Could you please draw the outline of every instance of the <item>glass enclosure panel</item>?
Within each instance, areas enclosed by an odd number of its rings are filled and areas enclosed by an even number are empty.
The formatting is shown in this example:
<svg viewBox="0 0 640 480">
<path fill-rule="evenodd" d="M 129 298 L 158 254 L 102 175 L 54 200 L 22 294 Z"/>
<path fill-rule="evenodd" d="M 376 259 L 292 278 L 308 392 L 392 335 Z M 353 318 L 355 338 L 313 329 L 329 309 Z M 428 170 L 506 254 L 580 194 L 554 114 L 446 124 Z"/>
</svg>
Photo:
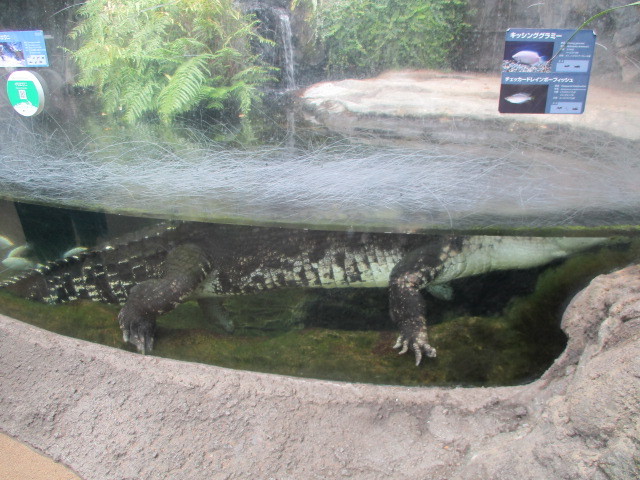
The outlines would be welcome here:
<svg viewBox="0 0 640 480">
<path fill-rule="evenodd" d="M 388 383 L 513 384 L 537 377 L 565 347 L 558 321 L 569 298 L 597 274 L 637 261 L 640 206 L 640 8 L 602 0 L 551 2 L 452 0 L 87 0 L 31 0 L 19 3 L 0 0 L 0 283 L 0 312 L 61 332 L 118 347 L 234 367 L 327 378 Z M 585 43 L 592 29 L 596 35 L 593 57 Z M 588 19 L 601 12 L 576 38 L 570 35 Z"/>
</svg>

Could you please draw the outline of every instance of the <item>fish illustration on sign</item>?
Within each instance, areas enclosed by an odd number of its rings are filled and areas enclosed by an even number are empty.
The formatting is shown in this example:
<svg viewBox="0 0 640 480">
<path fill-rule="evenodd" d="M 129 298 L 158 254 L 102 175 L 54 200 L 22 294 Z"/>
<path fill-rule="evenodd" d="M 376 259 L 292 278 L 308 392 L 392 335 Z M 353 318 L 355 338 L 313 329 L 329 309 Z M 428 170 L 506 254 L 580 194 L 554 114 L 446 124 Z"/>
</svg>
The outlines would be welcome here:
<svg viewBox="0 0 640 480">
<path fill-rule="evenodd" d="M 540 56 L 537 52 L 528 50 L 524 50 L 519 52 L 518 52 L 512 56 L 515 61 L 522 64 L 531 65 L 535 65 L 542 62 L 546 61 L 544 57 Z"/>
<path fill-rule="evenodd" d="M 534 97 L 528 93 L 520 92 L 503 98 L 507 101 L 513 104 L 523 104 L 532 101 Z"/>
</svg>

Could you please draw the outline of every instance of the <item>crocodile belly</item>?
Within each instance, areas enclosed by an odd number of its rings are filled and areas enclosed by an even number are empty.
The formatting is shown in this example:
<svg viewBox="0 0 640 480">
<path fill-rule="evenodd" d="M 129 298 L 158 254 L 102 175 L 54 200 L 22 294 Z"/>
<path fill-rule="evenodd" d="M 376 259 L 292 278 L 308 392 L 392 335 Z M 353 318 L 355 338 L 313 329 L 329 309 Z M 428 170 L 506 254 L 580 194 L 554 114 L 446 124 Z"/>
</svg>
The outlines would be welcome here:
<svg viewBox="0 0 640 480">
<path fill-rule="evenodd" d="M 476 236 L 465 237 L 460 250 L 447 252 L 440 267 L 439 272 L 433 283 L 438 284 L 446 283 L 459 278 L 463 278 L 493 271 L 530 268 L 546 264 L 556 259 L 563 258 L 571 254 L 605 242 L 606 238 L 535 237 Z"/>
<path fill-rule="evenodd" d="M 290 287 L 301 288 L 337 288 L 360 287 L 382 288 L 388 286 L 390 273 L 395 265 L 400 261 L 402 253 L 398 250 L 389 250 L 377 248 L 373 245 L 364 245 L 360 248 L 354 249 L 335 248 L 327 250 L 321 257 L 312 260 L 306 252 L 294 258 L 281 258 L 278 265 L 262 265 L 243 271 L 237 268 L 232 271 L 215 270 L 210 273 L 194 294 L 195 298 L 254 293 L 273 289 Z M 239 266 L 244 262 L 238 262 Z"/>
</svg>

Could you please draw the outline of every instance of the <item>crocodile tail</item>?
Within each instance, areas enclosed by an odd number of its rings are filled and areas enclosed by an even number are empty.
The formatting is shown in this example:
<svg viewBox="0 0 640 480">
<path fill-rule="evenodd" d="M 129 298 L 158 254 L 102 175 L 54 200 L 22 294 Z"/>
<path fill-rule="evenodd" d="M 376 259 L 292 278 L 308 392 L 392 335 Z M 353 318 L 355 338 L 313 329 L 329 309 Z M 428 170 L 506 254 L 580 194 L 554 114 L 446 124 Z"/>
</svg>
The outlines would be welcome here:
<svg viewBox="0 0 640 480">
<path fill-rule="evenodd" d="M 49 294 L 46 281 L 43 275 L 30 272 L 26 275 L 23 275 L 19 277 L 15 277 L 0 284 L 0 288 L 8 291 L 20 297 L 27 298 L 38 301 L 43 301 Z"/>
<path fill-rule="evenodd" d="M 47 303 L 57 303 L 83 297 L 78 294 L 74 285 L 80 277 L 81 264 L 91 255 L 85 255 L 66 258 L 50 262 L 28 271 L 1 284 L 0 287 L 20 297 Z"/>
<path fill-rule="evenodd" d="M 175 224 L 162 224 L 120 237 L 91 250 L 84 251 L 72 256 L 50 262 L 22 274 L 0 285 L 17 296 L 47 303 L 60 303 L 78 299 L 86 299 L 104 302 L 121 304 L 125 302 L 132 287 L 139 282 L 156 277 L 160 274 L 166 253 L 171 250 L 179 238 L 172 234 L 175 230 Z"/>
</svg>

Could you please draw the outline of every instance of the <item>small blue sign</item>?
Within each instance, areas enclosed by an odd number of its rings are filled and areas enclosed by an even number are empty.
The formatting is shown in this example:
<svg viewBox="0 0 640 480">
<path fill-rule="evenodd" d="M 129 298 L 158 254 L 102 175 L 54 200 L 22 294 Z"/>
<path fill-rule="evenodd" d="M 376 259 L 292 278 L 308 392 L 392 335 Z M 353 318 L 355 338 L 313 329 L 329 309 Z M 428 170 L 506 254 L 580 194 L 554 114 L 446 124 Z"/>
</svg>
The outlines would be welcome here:
<svg viewBox="0 0 640 480">
<path fill-rule="evenodd" d="M 0 32 L 0 67 L 49 67 L 43 31 L 38 30 L 36 31 L 18 31 Z"/>
<path fill-rule="evenodd" d="M 502 77 L 499 104 L 499 113 L 531 113 L 580 114 L 584 112 L 588 86 L 595 47 L 595 33 L 591 30 L 556 29 L 510 29 L 506 32 L 504 56 L 502 63 Z"/>
</svg>

